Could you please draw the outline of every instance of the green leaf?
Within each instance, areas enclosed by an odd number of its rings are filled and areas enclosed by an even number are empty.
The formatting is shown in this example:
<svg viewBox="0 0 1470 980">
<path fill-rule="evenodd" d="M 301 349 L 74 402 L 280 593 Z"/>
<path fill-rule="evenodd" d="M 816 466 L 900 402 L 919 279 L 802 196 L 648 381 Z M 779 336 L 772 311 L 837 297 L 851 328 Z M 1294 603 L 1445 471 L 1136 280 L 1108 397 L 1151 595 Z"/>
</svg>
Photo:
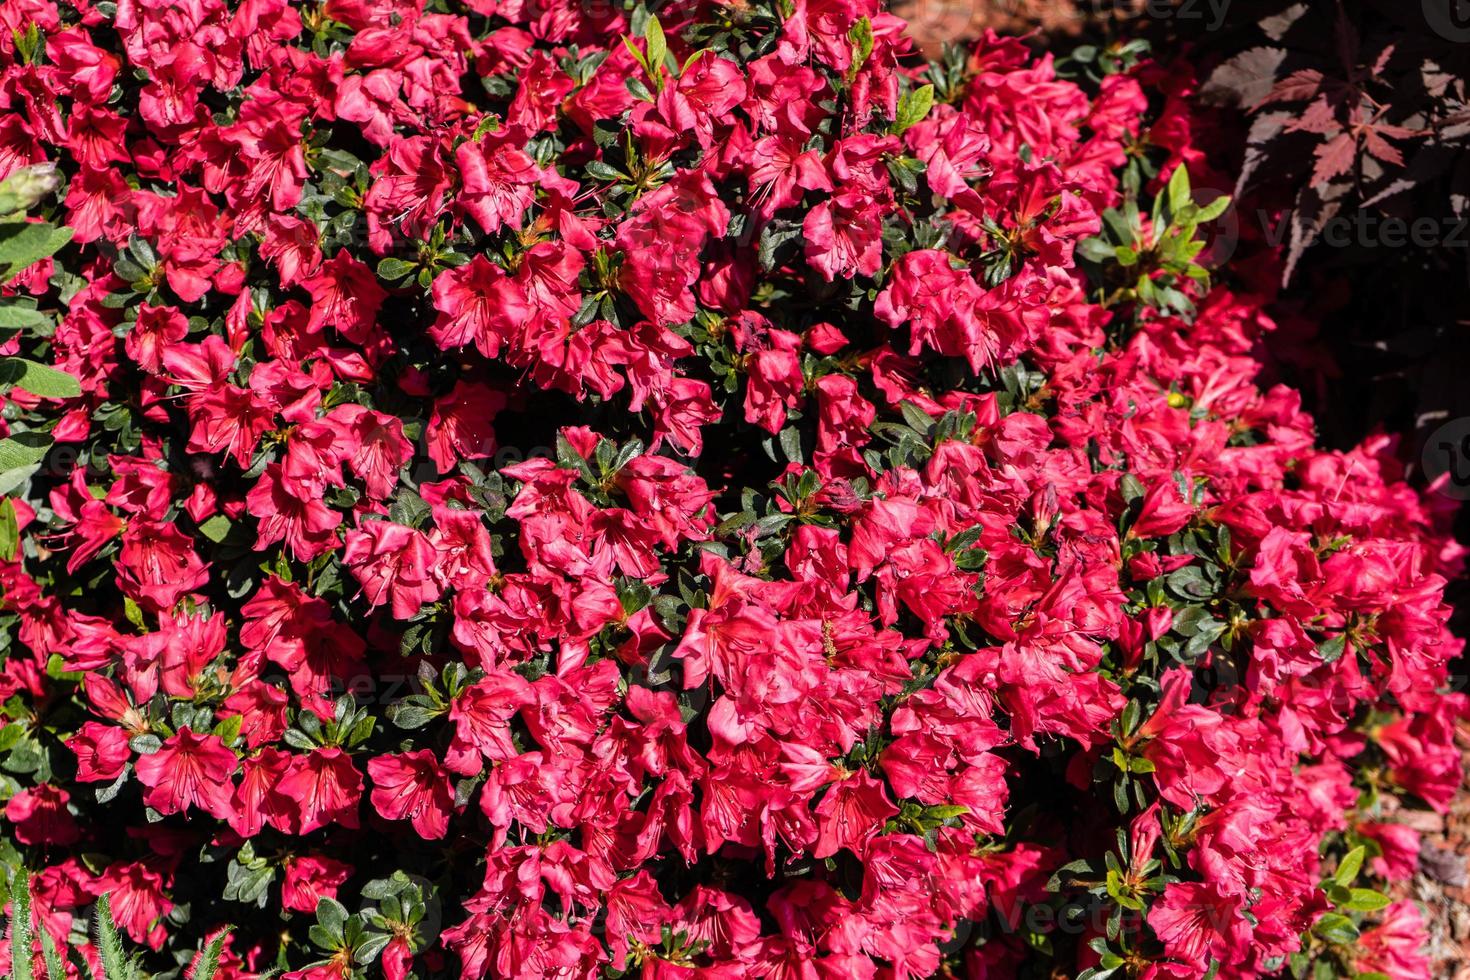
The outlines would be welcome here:
<svg viewBox="0 0 1470 980">
<path fill-rule="evenodd" d="M 55 191 L 60 185 L 62 178 L 55 163 L 45 162 L 19 168 L 0 183 L 0 216 L 18 215 L 29 210 Z M 42 37 L 35 23 L 29 24 L 24 34 L 18 31 L 14 32 L 17 50 L 22 51 L 29 47 L 31 54 L 22 60 L 32 61 L 36 52 L 42 47 Z"/>
<path fill-rule="evenodd" d="M 1116 246 L 1110 244 L 1104 239 L 1100 237 L 1093 237 L 1085 240 L 1076 247 L 1076 254 L 1085 260 L 1100 263 L 1116 256 Z"/>
<path fill-rule="evenodd" d="M 1366 849 L 1364 845 L 1360 845 L 1347 853 L 1340 862 L 1333 879 L 1336 884 L 1347 887 L 1357 876 L 1364 862 L 1366 854 Z"/>
<path fill-rule="evenodd" d="M 591 160 L 584 167 L 585 172 L 594 179 L 604 181 L 626 181 L 630 179 L 627 175 L 601 160 Z"/>
<path fill-rule="evenodd" d="M 128 976 L 129 972 L 116 926 L 111 912 L 109 896 L 105 893 L 98 898 L 95 917 L 96 943 L 102 962 L 102 973 L 105 980 L 117 980 Z"/>
<path fill-rule="evenodd" d="M 375 933 L 369 935 L 357 946 L 353 957 L 355 962 L 363 966 L 369 965 L 376 959 L 392 938 L 388 933 Z"/>
<path fill-rule="evenodd" d="M 874 46 L 874 37 L 871 20 L 867 16 L 863 16 L 849 29 L 848 38 L 852 45 L 852 59 L 846 75 L 849 80 L 854 79 L 866 62 L 871 54 Z"/>
<path fill-rule="evenodd" d="M 444 712 L 429 705 L 400 702 L 388 707 L 387 713 L 391 721 L 398 727 L 404 729 L 413 729 L 421 727 L 440 715 Z"/>
<path fill-rule="evenodd" d="M 1227 195 L 1223 195 L 1199 209 L 1195 217 L 1196 222 L 1201 224 L 1215 220 L 1221 216 L 1231 204 L 1232 198 Z"/>
<path fill-rule="evenodd" d="M 215 514 L 200 524 L 198 529 L 201 534 L 209 540 L 215 543 L 220 543 L 227 537 L 233 526 L 229 518 L 222 514 Z"/>
<path fill-rule="evenodd" d="M 52 255 L 69 241 L 73 233 L 70 228 L 59 228 L 44 222 L 0 222 L 0 282 L 8 281 L 33 264 Z"/>
<path fill-rule="evenodd" d="M 19 543 L 18 521 L 12 500 L 6 497 L 0 504 L 0 557 L 7 561 L 13 561 L 17 555 Z"/>
<path fill-rule="evenodd" d="M 1069 886 L 1075 879 L 1085 876 L 1096 876 L 1100 872 L 1093 862 L 1087 859 L 1077 859 L 1058 868 L 1046 885 L 1046 890 L 1053 892 L 1059 891 L 1063 886 L 1064 880 Z"/>
<path fill-rule="evenodd" d="M 377 269 L 377 274 L 382 278 L 388 281 L 397 281 L 410 275 L 418 268 L 416 264 L 392 257 L 385 257 L 378 262 Z"/>
<path fill-rule="evenodd" d="M 1128 243 L 1136 241 L 1139 222 L 1135 212 L 1126 213 L 1113 209 L 1107 209 L 1102 216 L 1107 228 L 1117 242 Z"/>
<path fill-rule="evenodd" d="M 1354 911 L 1369 912 L 1376 911 L 1385 907 L 1391 903 L 1389 896 L 1371 889 L 1359 888 L 1350 888 L 1348 901 L 1339 903 L 1339 907 Z"/>
<path fill-rule="evenodd" d="M 1204 575 L 1200 565 L 1186 565 L 1170 573 L 1165 579 L 1165 585 L 1174 595 L 1185 600 L 1195 600 L 1209 598 L 1214 592 L 1214 588 Z"/>
<path fill-rule="evenodd" d="M 413 527 L 421 526 L 430 516 L 431 508 L 420 496 L 407 487 L 400 487 L 389 509 L 389 519 L 396 523 Z"/>
<path fill-rule="evenodd" d="M 214 976 L 218 969 L 220 958 L 225 940 L 230 931 L 227 927 L 219 932 L 202 953 L 194 972 L 194 980 L 213 980 Z"/>
<path fill-rule="evenodd" d="M 1358 928 L 1348 917 L 1338 913 L 1326 913 L 1312 926 L 1312 932 L 1316 935 L 1330 943 L 1341 945 L 1347 945 L 1355 942 L 1359 934 Z"/>
<path fill-rule="evenodd" d="M 0 305 L 0 329 L 10 329 L 31 330 L 47 326 L 51 323 L 49 317 L 32 308 L 13 304 Z"/>
<path fill-rule="evenodd" d="M 12 384 L 43 398 L 68 398 L 81 396 L 80 382 L 72 375 L 40 363 L 17 357 L 0 358 L 0 383 Z"/>
<path fill-rule="evenodd" d="M 966 805 L 954 804 L 940 804 L 927 807 L 924 812 L 926 816 L 941 821 L 957 818 L 970 812 L 970 808 Z"/>
<path fill-rule="evenodd" d="M 763 270 L 769 272 L 777 265 L 777 253 L 780 248 L 788 243 L 799 239 L 802 234 L 802 225 L 785 219 L 775 219 L 762 228 L 758 246 L 757 256 Z"/>
<path fill-rule="evenodd" d="M 338 939 L 342 937 L 344 925 L 349 917 L 347 909 L 339 902 L 331 898 L 324 897 L 319 899 L 316 914 L 318 923 L 332 936 Z"/>
<path fill-rule="evenodd" d="M 906 424 L 921 435 L 927 437 L 934 426 L 934 419 L 918 405 L 906 400 L 900 403 L 900 411 Z"/>
<path fill-rule="evenodd" d="M 18 432 L 0 440 L 0 473 L 34 465 L 43 460 L 52 443 L 52 437 L 47 433 L 32 431 Z"/>
<path fill-rule="evenodd" d="M 48 656 L 46 667 L 46 675 L 52 679 L 73 682 L 80 682 L 86 674 L 82 671 L 67 670 L 65 666 L 66 660 L 59 654 L 54 653 Z"/>
<path fill-rule="evenodd" d="M 144 733 L 132 737 L 129 741 L 129 745 L 132 750 L 141 754 L 152 754 L 158 752 L 162 746 L 162 742 L 156 734 Z"/>
<path fill-rule="evenodd" d="M 58 952 L 55 944 L 48 930 L 42 929 L 40 933 L 41 942 L 48 980 L 67 980 L 67 976 L 65 966 Z"/>
<path fill-rule="evenodd" d="M 1179 165 L 1173 173 L 1167 185 L 1167 200 L 1171 213 L 1177 214 L 1191 203 L 1189 177 L 1185 166 Z"/>
<path fill-rule="evenodd" d="M 240 715 L 234 715 L 220 721 L 213 729 L 213 733 L 228 745 L 234 742 L 239 735 L 243 725 L 244 717 Z"/>
<path fill-rule="evenodd" d="M 1339 659 L 1344 653 L 1346 644 L 1346 634 L 1339 634 L 1318 645 L 1318 654 L 1325 663 L 1332 663 Z"/>
<path fill-rule="evenodd" d="M 12 890 L 12 910 L 11 949 L 12 971 L 10 980 L 32 980 L 31 892 L 28 873 L 23 869 L 18 872 Z"/>
<path fill-rule="evenodd" d="M 648 61 L 643 51 L 639 49 L 637 45 L 633 43 L 632 39 L 625 35 L 622 39 L 625 46 L 635 58 L 638 64 L 648 71 Z"/>
<path fill-rule="evenodd" d="M 779 433 L 779 444 L 783 453 L 788 461 L 799 465 L 804 463 L 802 448 L 801 434 L 798 428 L 794 426 L 788 426 Z"/>
<path fill-rule="evenodd" d="M 644 35 L 647 47 L 647 66 L 650 76 L 657 86 L 661 88 L 663 67 L 666 59 L 668 50 L 666 38 L 657 16 L 650 16 L 645 27 Z"/>
<path fill-rule="evenodd" d="M 274 868 L 270 866 L 246 867 L 240 864 L 236 862 L 231 864 L 228 874 L 229 879 L 224 888 L 222 894 L 225 900 L 264 907 L 267 894 L 275 876 Z"/>
<path fill-rule="evenodd" d="M 124 613 L 127 620 L 141 631 L 146 632 L 147 628 L 141 607 L 130 597 L 124 595 Z M 155 749 L 149 751 L 156 751 Z"/>
<path fill-rule="evenodd" d="M 890 131 L 896 135 L 900 135 L 924 119 L 932 108 L 935 100 L 935 87 L 931 84 L 923 86 L 904 95 L 898 106 L 894 122 Z"/>
</svg>

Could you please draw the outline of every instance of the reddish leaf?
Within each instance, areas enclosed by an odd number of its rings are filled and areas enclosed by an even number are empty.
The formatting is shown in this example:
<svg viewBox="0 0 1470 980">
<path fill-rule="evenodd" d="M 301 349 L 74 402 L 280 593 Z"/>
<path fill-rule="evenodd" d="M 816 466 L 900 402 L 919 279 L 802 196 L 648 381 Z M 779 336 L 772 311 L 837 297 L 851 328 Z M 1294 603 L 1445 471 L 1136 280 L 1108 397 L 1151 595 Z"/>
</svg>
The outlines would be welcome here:
<svg viewBox="0 0 1470 980">
<path fill-rule="evenodd" d="M 1356 140 L 1350 133 L 1343 133 L 1316 148 L 1315 153 L 1316 160 L 1311 183 L 1315 185 L 1327 183 L 1334 177 L 1349 171 L 1356 157 Z"/>
<path fill-rule="evenodd" d="M 1276 84 L 1268 95 L 1258 103 L 1257 108 L 1276 102 L 1308 101 L 1324 90 L 1324 78 L 1321 72 L 1314 69 L 1303 69 L 1294 72 Z"/>
<path fill-rule="evenodd" d="M 1367 152 L 1380 161 L 1397 166 L 1403 166 L 1404 160 L 1401 152 L 1389 143 L 1381 136 L 1379 131 L 1369 128 L 1364 130 L 1364 147 Z"/>
<path fill-rule="evenodd" d="M 1301 131 L 1317 133 L 1326 136 L 1332 136 L 1342 131 L 1343 127 L 1328 99 L 1324 95 L 1310 104 L 1304 112 L 1286 123 L 1286 131 Z"/>
</svg>

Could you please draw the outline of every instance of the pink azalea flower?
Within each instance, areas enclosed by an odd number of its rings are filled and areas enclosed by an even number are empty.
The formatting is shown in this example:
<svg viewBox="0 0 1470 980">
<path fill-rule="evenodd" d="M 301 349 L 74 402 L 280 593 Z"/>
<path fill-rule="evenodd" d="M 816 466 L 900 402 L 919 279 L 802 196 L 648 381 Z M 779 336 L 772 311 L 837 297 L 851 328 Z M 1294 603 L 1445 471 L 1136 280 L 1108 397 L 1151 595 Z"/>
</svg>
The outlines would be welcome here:
<svg viewBox="0 0 1470 980">
<path fill-rule="evenodd" d="M 453 789 L 433 753 L 426 749 L 403 754 L 379 756 L 369 761 L 368 770 L 374 784 L 371 796 L 374 805 L 380 815 L 391 820 L 409 819 L 416 832 L 426 839 L 440 839 L 446 834 L 448 817 L 455 808 Z"/>
<path fill-rule="evenodd" d="M 374 607 L 390 600 L 393 614 L 397 619 L 408 619 L 417 613 L 423 604 L 437 601 L 442 591 L 434 577 L 435 553 L 427 537 L 416 529 L 386 521 L 368 521 L 347 534 L 343 560 L 360 582 L 367 602 Z"/>
<path fill-rule="evenodd" d="M 146 804 L 162 814 L 180 813 L 194 806 L 221 820 L 230 820 L 234 814 L 230 780 L 238 765 L 237 756 L 214 734 L 197 734 L 185 727 L 164 741 L 156 752 L 138 757 L 134 765 L 139 780 L 148 789 L 144 797 Z"/>
<path fill-rule="evenodd" d="M 296 832 L 302 834 L 336 823 L 353 830 L 360 825 L 358 812 L 362 789 L 362 777 L 349 756 L 338 747 L 315 748 L 309 755 L 294 758 L 290 770 L 276 785 L 278 792 L 296 802 L 300 817 Z"/>
</svg>

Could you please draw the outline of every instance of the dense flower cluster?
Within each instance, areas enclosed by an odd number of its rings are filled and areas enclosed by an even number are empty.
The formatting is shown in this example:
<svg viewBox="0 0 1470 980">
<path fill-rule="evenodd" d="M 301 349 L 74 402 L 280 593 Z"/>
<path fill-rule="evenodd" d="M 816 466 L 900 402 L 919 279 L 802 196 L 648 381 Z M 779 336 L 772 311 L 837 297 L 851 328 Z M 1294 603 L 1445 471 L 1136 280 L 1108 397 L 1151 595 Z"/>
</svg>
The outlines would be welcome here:
<svg viewBox="0 0 1470 980">
<path fill-rule="evenodd" d="M 128 935 L 167 963 L 229 923 L 223 975 L 348 976 L 830 978 L 1046 975 L 1245 978 L 1332 962 L 1346 972 L 1423 976 L 1417 912 L 1353 881 L 1406 875 L 1418 857 L 1413 831 L 1385 816 L 1384 797 L 1443 808 L 1460 777 L 1443 584 L 1461 561 L 1380 440 L 1349 453 L 1320 452 L 1293 391 L 1257 387 L 1256 342 L 1272 325 L 1255 297 L 1097 246 L 1105 221 L 1131 221 L 1147 240 L 1190 206 L 1177 170 L 1191 155 L 1187 114 L 1149 63 L 1071 79 L 1009 39 L 926 65 L 874 0 L 670 3 L 658 9 L 514 0 L 122 0 L 106 3 L 7 0 L 0 8 L 0 175 L 49 161 L 67 182 L 54 215 L 75 241 L 7 286 L 54 316 L 6 345 L 76 376 L 79 397 L 6 396 L 10 432 L 49 430 L 55 448 L 13 500 L 20 547 L 0 569 L 7 648 L 0 673 L 0 864 L 33 872 L 38 927 L 78 946 L 103 892 Z M 1144 287 L 1118 292 L 1115 273 L 1143 261 Z"/>
</svg>

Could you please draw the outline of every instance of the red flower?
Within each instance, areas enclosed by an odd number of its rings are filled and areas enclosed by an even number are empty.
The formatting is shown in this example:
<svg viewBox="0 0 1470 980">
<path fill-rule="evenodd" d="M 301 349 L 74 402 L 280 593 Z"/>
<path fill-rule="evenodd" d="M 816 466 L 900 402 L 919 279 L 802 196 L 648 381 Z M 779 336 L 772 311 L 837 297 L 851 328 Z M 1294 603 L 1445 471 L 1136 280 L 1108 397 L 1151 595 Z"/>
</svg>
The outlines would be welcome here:
<svg viewBox="0 0 1470 980">
<path fill-rule="evenodd" d="M 1399 901 L 1385 909 L 1379 924 L 1363 932 L 1357 943 L 1357 953 L 1352 968 L 1360 973 L 1381 973 L 1395 980 L 1417 980 L 1430 975 L 1430 961 L 1424 950 L 1429 940 L 1422 918 L 1417 907 L 1409 901 Z"/>
<path fill-rule="evenodd" d="M 881 831 L 885 821 L 899 810 L 889 801 L 884 785 L 864 770 L 841 778 L 831 786 L 816 807 L 819 835 L 811 853 L 817 858 L 829 857 L 844 847 L 860 857 L 865 853 L 867 843 Z"/>
<path fill-rule="evenodd" d="M 0 2 L 0 170 L 38 242 L 63 218 L 77 233 L 66 247 L 8 280 L 1 357 L 45 362 L 76 377 L 79 396 L 7 389 L 0 435 L 47 458 L 13 473 L 0 523 L 5 862 L 33 869 L 36 923 L 66 941 L 104 890 L 128 933 L 178 964 L 234 917 L 219 980 L 279 966 L 289 980 L 351 975 L 582 978 L 635 970 L 655 978 L 1015 976 L 1088 968 L 1135 951 L 1158 976 L 1246 980 L 1288 961 L 1329 907 L 1319 857 L 1330 834 L 1379 842 L 1361 877 L 1407 876 L 1418 857 L 1414 831 L 1360 822 L 1354 810 L 1373 771 L 1386 808 L 1447 807 L 1459 781 L 1466 698 L 1445 692 L 1461 643 L 1447 631 L 1446 581 L 1463 572 L 1447 509 L 1400 482 L 1402 453 L 1379 437 L 1350 452 L 1320 452 L 1297 392 L 1258 386 L 1276 252 L 1243 239 L 1245 294 L 1149 263 L 1154 290 L 1121 290 L 1100 217 L 1179 195 L 1180 161 L 1218 185 L 1198 140 L 1220 121 L 1194 111 L 1191 66 L 1139 65 L 1075 82 L 1020 40 L 988 34 L 946 66 L 926 66 L 877 0 L 756 0 L 740 6 L 663 3 L 657 20 L 617 5 L 385 0 L 125 0 L 109 5 Z M 1167 887 L 1139 889 L 1121 936 L 1095 932 L 1047 951 L 1003 935 L 949 956 L 992 909 L 1009 926 L 1054 903 L 1047 879 L 1112 848 L 1136 885 L 1173 857 Z M 1338 958 L 1357 971 L 1422 975 L 1418 924 L 1394 905 Z M 367 918 L 335 953 L 338 892 Z"/>
<path fill-rule="evenodd" d="M 434 281 L 432 292 L 435 309 L 441 313 L 430 333 L 437 344 L 446 349 L 472 344 L 487 357 L 494 357 L 519 334 L 521 326 L 532 313 L 519 281 L 507 276 L 501 268 L 477 254 L 468 264 L 442 272 Z"/>
<path fill-rule="evenodd" d="M 1162 898 L 1155 903 L 1148 913 L 1148 923 L 1160 939 L 1169 958 L 1203 973 L 1213 958 L 1227 964 L 1237 963 L 1249 952 L 1250 926 L 1240 912 L 1240 900 L 1224 893 L 1216 885 L 1185 882 L 1167 884 Z"/>
<path fill-rule="evenodd" d="M 1159 478 L 1147 489 L 1138 515 L 1130 529 L 1130 533 L 1140 538 L 1163 537 L 1176 532 L 1185 526 L 1196 512 L 1194 506 L 1185 499 L 1175 479 Z"/>
<path fill-rule="evenodd" d="M 859 274 L 871 276 L 877 273 L 882 263 L 881 232 L 883 209 L 860 189 L 853 187 L 843 187 L 836 195 L 807 212 L 803 225 L 807 261 L 829 282 L 839 278 L 851 278 Z"/>
<path fill-rule="evenodd" d="M 377 329 L 375 320 L 386 294 L 369 267 L 343 250 L 325 262 L 317 273 L 301 283 L 313 299 L 308 328 L 315 331 L 325 327 L 332 327 L 353 343 L 366 343 Z"/>
<path fill-rule="evenodd" d="M 372 801 L 379 814 L 387 819 L 396 820 L 409 819 L 416 832 L 426 839 L 439 839 L 446 835 L 448 819 L 454 808 L 454 791 L 433 753 L 426 749 L 414 752 L 376 757 L 368 762 L 368 772 L 375 785 L 371 794 Z"/>
<path fill-rule="evenodd" d="M 524 214 L 533 201 L 539 174 L 534 162 L 524 153 L 501 140 L 487 140 L 482 142 L 464 142 L 455 149 L 455 160 L 464 186 L 457 200 L 487 234 L 493 234 L 505 226 L 517 229 L 522 227 Z"/>
<path fill-rule="evenodd" d="M 78 768 L 77 780 L 84 782 L 111 782 L 120 775 L 131 756 L 127 733 L 121 728 L 89 721 L 81 726 L 77 733 L 67 739 L 67 745 L 76 756 Z"/>
<path fill-rule="evenodd" d="M 435 402 L 426 431 L 429 456 L 441 473 L 450 472 L 460 460 L 470 461 L 492 455 L 496 447 L 493 419 L 506 405 L 506 397 L 484 385 L 459 381 L 448 395 Z"/>
<path fill-rule="evenodd" d="M 160 920 L 173 908 L 173 903 L 165 895 L 166 880 L 162 876 L 141 862 L 114 864 L 105 869 L 97 879 L 95 886 L 99 894 L 107 893 L 113 918 L 134 942 L 145 943 L 155 950 L 162 948 L 167 932 Z"/>
<path fill-rule="evenodd" d="M 122 547 L 118 557 L 120 568 L 120 582 L 140 604 L 154 611 L 171 609 L 183 595 L 201 588 L 208 580 L 208 569 L 195 552 L 191 538 L 172 525 L 140 520 L 130 521 L 122 534 Z"/>
<path fill-rule="evenodd" d="M 4 816 L 14 827 L 14 837 L 24 844 L 46 844 L 64 846 L 79 840 L 80 831 L 74 818 L 68 811 L 67 803 L 71 795 L 59 787 L 49 784 L 22 790 L 10 799 L 4 810 Z"/>
<path fill-rule="evenodd" d="M 283 480 L 280 465 L 273 463 L 268 466 L 246 497 L 247 511 L 259 520 L 257 546 L 261 548 L 283 541 L 298 560 L 308 561 L 338 546 L 337 530 L 341 517 L 314 496 L 299 497 Z"/>
<path fill-rule="evenodd" d="M 435 553 L 426 536 L 416 529 L 386 521 L 366 521 L 358 528 L 347 533 L 343 561 L 361 583 L 364 596 L 370 605 L 377 606 L 391 598 L 393 616 L 407 620 L 417 613 L 422 604 L 437 601 L 442 590 L 434 579 Z"/>
<path fill-rule="evenodd" d="M 456 725 L 456 734 L 446 755 L 446 766 L 454 772 L 464 775 L 477 775 L 483 767 L 482 758 L 501 763 L 519 754 L 511 737 L 510 720 L 532 700 L 531 688 L 518 674 L 503 670 L 488 672 L 486 676 L 468 687 L 451 703 L 449 717 Z"/>
<path fill-rule="evenodd" d="M 207 812 L 219 820 L 230 820 L 234 814 L 230 780 L 238 765 L 237 757 L 216 735 L 196 734 L 185 726 L 164 741 L 158 751 L 138 757 L 134 765 L 139 781 L 149 789 L 144 798 L 147 805 L 163 814 L 180 813 L 192 806 Z"/>
<path fill-rule="evenodd" d="M 353 764 L 351 758 L 338 747 L 317 748 L 306 756 L 295 758 L 288 774 L 277 783 L 277 791 L 296 802 L 301 816 L 296 831 L 302 835 L 336 822 L 352 830 L 360 826 L 358 810 L 362 789 L 362 775 Z"/>
<path fill-rule="evenodd" d="M 231 827 L 242 837 L 248 838 L 259 834 L 267 823 L 287 833 L 300 833 L 300 806 L 281 789 L 286 776 L 293 772 L 293 756 L 273 748 L 265 748 L 259 754 L 245 758 L 241 765 L 241 780 L 235 791 L 235 818 L 231 820 Z"/>
<path fill-rule="evenodd" d="M 313 915 L 321 898 L 336 898 L 338 888 L 352 876 L 353 868 L 349 864 L 329 858 L 315 855 L 302 855 L 288 858 L 284 865 L 284 879 L 282 885 L 282 903 L 286 908 Z"/>
</svg>

